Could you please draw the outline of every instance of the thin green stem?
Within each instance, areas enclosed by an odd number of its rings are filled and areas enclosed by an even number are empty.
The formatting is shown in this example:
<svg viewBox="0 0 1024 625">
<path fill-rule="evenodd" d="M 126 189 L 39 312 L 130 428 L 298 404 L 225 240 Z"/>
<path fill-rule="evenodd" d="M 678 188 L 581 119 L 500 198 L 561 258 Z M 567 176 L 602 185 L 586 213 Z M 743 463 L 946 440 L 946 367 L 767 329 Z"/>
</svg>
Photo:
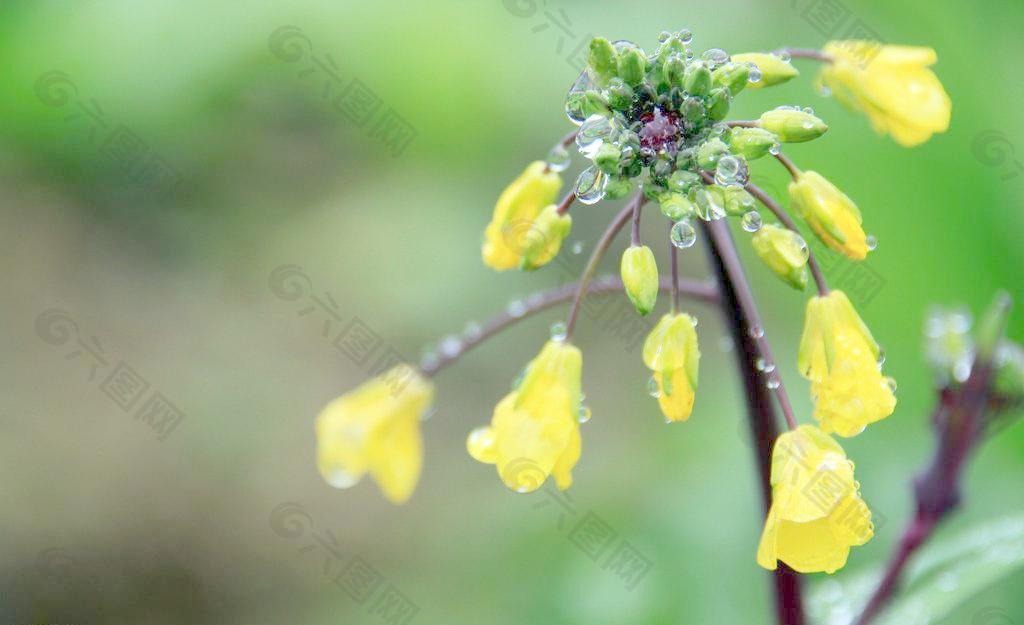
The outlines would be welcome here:
<svg viewBox="0 0 1024 625">
<path fill-rule="evenodd" d="M 788 54 L 792 58 L 799 58 L 813 60 L 821 62 L 830 63 L 834 62 L 834 58 L 820 50 L 804 48 L 782 48 L 773 52 L 778 55 Z"/>
<path fill-rule="evenodd" d="M 787 169 L 793 180 L 797 180 L 800 174 L 800 170 L 795 165 L 792 160 L 780 151 L 778 153 L 774 154 L 775 158 Z"/>
<path fill-rule="evenodd" d="M 674 226 L 673 222 L 669 221 L 669 239 L 672 291 L 671 312 L 676 315 L 680 310 L 680 296 L 679 281 L 678 258 L 678 249 L 672 242 L 671 231 Z"/>
<path fill-rule="evenodd" d="M 566 323 L 566 340 L 571 339 L 575 326 L 588 285 L 595 273 L 601 259 L 613 241 L 615 237 L 633 215 L 637 205 L 642 206 L 646 201 L 646 197 L 641 193 L 635 196 L 631 201 L 613 220 L 605 232 L 592 254 L 580 280 L 576 295 Z"/>
</svg>

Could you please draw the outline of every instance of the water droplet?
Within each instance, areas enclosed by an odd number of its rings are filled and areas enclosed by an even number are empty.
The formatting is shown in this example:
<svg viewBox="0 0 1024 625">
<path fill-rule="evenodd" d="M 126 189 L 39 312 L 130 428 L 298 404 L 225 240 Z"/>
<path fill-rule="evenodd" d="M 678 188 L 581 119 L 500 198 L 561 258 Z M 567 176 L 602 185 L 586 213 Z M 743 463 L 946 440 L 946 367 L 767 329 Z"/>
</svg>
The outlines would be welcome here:
<svg viewBox="0 0 1024 625">
<path fill-rule="evenodd" d="M 729 55 L 724 50 L 717 48 L 713 48 L 703 52 L 702 59 L 709 63 L 710 69 L 714 69 L 719 65 L 723 64 L 729 60 Z"/>
<path fill-rule="evenodd" d="M 690 316 L 690 320 L 693 327 L 697 327 L 699 325 L 699 321 L 697 317 Z"/>
<path fill-rule="evenodd" d="M 773 375 L 768 377 L 766 383 L 766 387 L 771 390 L 775 390 L 780 387 L 781 383 L 778 377 Z"/>
<path fill-rule="evenodd" d="M 590 159 L 594 158 L 606 140 L 612 140 L 615 129 L 615 125 L 613 121 L 601 115 L 594 114 L 587 118 L 581 126 L 575 140 L 581 154 Z"/>
<path fill-rule="evenodd" d="M 574 241 L 571 247 L 571 251 L 574 255 L 578 255 L 582 253 L 584 249 L 584 243 L 581 241 Z"/>
<path fill-rule="evenodd" d="M 897 384 L 894 378 L 890 377 L 883 378 L 883 383 L 888 389 L 891 393 L 895 394 L 897 388 Z"/>
<path fill-rule="evenodd" d="M 719 202 L 718 195 L 714 195 L 705 188 L 699 188 L 694 193 L 694 201 L 696 208 L 697 216 L 706 221 L 713 221 L 723 218 L 726 214 L 725 209 Z"/>
<path fill-rule="evenodd" d="M 794 233 L 794 238 L 804 262 L 808 261 L 810 256 L 810 252 L 809 247 L 803 237 L 798 234 Z"/>
<path fill-rule="evenodd" d="M 749 328 L 749 334 L 752 338 L 759 339 L 765 336 L 764 328 L 758 325 L 754 325 Z"/>
<path fill-rule="evenodd" d="M 523 381 L 528 371 L 528 367 L 524 367 L 517 375 L 513 380 L 511 384 L 511 390 L 515 391 L 519 388 Z"/>
<path fill-rule="evenodd" d="M 578 412 L 578 423 L 587 423 L 591 419 L 592 413 L 590 408 L 586 406 L 581 405 Z"/>
<path fill-rule="evenodd" d="M 754 84 L 758 83 L 763 79 L 763 75 L 760 69 L 754 64 L 750 64 L 750 71 L 748 77 L 749 83 Z"/>
<path fill-rule="evenodd" d="M 560 342 L 564 341 L 567 337 L 567 325 L 563 322 L 556 322 L 550 326 L 550 337 L 553 341 Z"/>
<path fill-rule="evenodd" d="M 439 364 L 440 360 L 437 354 L 432 351 L 427 351 L 421 356 L 420 365 L 420 370 L 427 370 L 432 369 Z"/>
<path fill-rule="evenodd" d="M 660 398 L 661 394 L 661 391 L 655 376 L 651 376 L 647 383 L 647 390 L 649 395 L 654 398 Z"/>
<path fill-rule="evenodd" d="M 670 32 L 668 31 L 663 31 L 658 35 L 658 40 L 660 43 L 664 43 L 666 41 L 672 36 Z"/>
<path fill-rule="evenodd" d="M 758 357 L 755 363 L 756 368 L 760 371 L 765 371 L 766 364 L 766 360 L 762 357 Z"/>
<path fill-rule="evenodd" d="M 576 197 L 582 204 L 589 205 L 595 204 L 604 198 L 607 185 L 608 179 L 604 172 L 595 166 L 591 166 L 582 172 L 577 179 L 575 189 Z"/>
<path fill-rule="evenodd" d="M 453 358 L 458 356 L 462 349 L 462 343 L 460 339 L 454 335 L 450 335 L 443 339 L 440 345 L 440 352 L 444 358 L 448 359 Z"/>
<path fill-rule="evenodd" d="M 782 52 L 776 55 L 782 61 L 787 63 L 791 61 L 791 56 L 788 52 Z"/>
<path fill-rule="evenodd" d="M 514 300 L 508 304 L 506 310 L 507 314 L 515 318 L 521 318 L 526 312 L 527 308 L 525 303 L 520 300 Z"/>
<path fill-rule="evenodd" d="M 813 108 L 808 106 L 809 107 L 803 107 L 802 112 L 807 114 L 812 115 L 814 114 L 814 110 Z"/>
<path fill-rule="evenodd" d="M 874 235 L 868 235 L 866 238 L 866 246 L 869 251 L 874 251 L 877 247 L 878 244 L 877 239 Z"/>
<path fill-rule="evenodd" d="M 827 85 L 821 84 L 818 89 L 819 94 L 823 97 L 831 97 L 833 91 Z"/>
<path fill-rule="evenodd" d="M 474 341 L 479 340 L 482 336 L 482 327 L 477 322 L 469 321 L 463 331 L 463 336 L 469 341 Z"/>
<path fill-rule="evenodd" d="M 564 171 L 571 165 L 571 157 L 569 151 L 561 144 L 556 144 L 550 151 L 547 157 L 547 164 L 549 169 L 554 172 L 559 173 Z"/>
<path fill-rule="evenodd" d="M 585 93 L 588 89 L 592 89 L 594 85 L 587 69 L 584 69 L 571 87 L 567 95 L 565 107 L 566 114 L 569 120 L 577 125 L 581 125 L 586 119 Z"/>
<path fill-rule="evenodd" d="M 332 467 L 325 476 L 325 479 L 329 485 L 335 488 L 342 489 L 350 488 L 359 482 L 360 476 L 355 475 L 339 467 Z"/>
<path fill-rule="evenodd" d="M 877 360 L 877 365 L 881 368 L 884 364 L 886 360 L 886 355 L 884 349 L 879 349 L 879 354 Z"/>
<path fill-rule="evenodd" d="M 769 147 L 769 153 L 774 156 L 778 156 L 781 151 L 781 147 L 779 143 L 775 143 Z"/>
<path fill-rule="evenodd" d="M 694 51 L 690 49 L 687 49 L 685 53 L 685 59 L 688 61 L 692 61 L 694 58 Z M 686 43 L 685 40 L 684 43 Z"/>
<path fill-rule="evenodd" d="M 760 214 L 756 211 L 749 211 L 742 216 L 741 221 L 742 226 L 745 231 L 753 233 L 758 231 L 762 226 L 762 219 Z"/>
<path fill-rule="evenodd" d="M 685 249 L 693 246 L 696 240 L 696 230 L 688 220 L 683 220 L 674 224 L 670 232 L 670 238 L 671 242 L 676 248 Z"/>
<path fill-rule="evenodd" d="M 776 370 L 776 366 L 772 363 L 766 363 L 764 370 L 767 373 L 772 373 Z"/>
<path fill-rule="evenodd" d="M 678 37 L 682 43 L 687 44 L 691 43 L 693 39 L 693 33 L 688 29 L 684 28 L 678 32 Z"/>
</svg>

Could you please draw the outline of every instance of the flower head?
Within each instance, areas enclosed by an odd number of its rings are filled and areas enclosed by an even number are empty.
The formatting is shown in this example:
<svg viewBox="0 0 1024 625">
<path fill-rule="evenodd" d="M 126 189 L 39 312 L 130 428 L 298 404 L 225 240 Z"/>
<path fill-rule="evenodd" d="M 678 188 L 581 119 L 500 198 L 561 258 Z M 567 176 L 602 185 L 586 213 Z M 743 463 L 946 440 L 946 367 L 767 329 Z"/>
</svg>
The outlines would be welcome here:
<svg viewBox="0 0 1024 625">
<path fill-rule="evenodd" d="M 814 171 L 801 171 L 795 181 L 790 183 L 788 189 L 794 206 L 822 242 L 832 249 L 856 260 L 863 260 L 868 254 L 867 238 L 861 226 L 862 220 L 861 213 L 853 201 L 822 176 Z"/>
<path fill-rule="evenodd" d="M 572 483 L 571 471 L 581 456 L 581 442 L 580 431 L 582 355 L 572 344 L 552 340 L 545 344 L 539 355 L 528 364 L 523 378 L 517 388 L 503 398 L 497 405 L 490 425 L 473 431 L 467 441 L 468 451 L 473 458 L 486 464 L 496 464 L 499 476 L 509 488 L 518 492 L 530 492 L 540 487 L 549 475 L 553 475 L 559 488 L 565 491 Z"/>
<path fill-rule="evenodd" d="M 803 425 L 778 437 L 773 450 L 771 474 L 772 502 L 765 524 L 757 554 L 758 565 L 773 571 L 780 560 L 800 573 L 826 572 L 831 574 L 845 565 L 851 546 L 864 545 L 873 535 L 872 514 L 859 495 L 859 485 L 854 479 L 854 468 L 837 442 L 814 426 Z"/>
<path fill-rule="evenodd" d="M 844 293 L 834 289 L 828 295 L 812 297 L 807 306 L 805 325 L 799 349 L 798 364 L 801 374 L 811 381 L 811 391 L 815 401 L 814 417 L 825 432 L 833 432 L 845 437 L 856 436 L 869 424 L 887 417 L 895 410 L 894 380 L 882 376 L 879 366 L 880 348 Z"/>
<path fill-rule="evenodd" d="M 823 51 L 835 60 L 823 68 L 819 79 L 838 99 L 851 108 L 864 112 L 877 132 L 881 134 L 889 133 L 901 146 L 910 147 L 926 142 L 935 133 L 948 130 L 951 114 L 951 101 L 938 78 L 929 67 L 936 62 L 937 56 L 933 48 L 883 45 L 875 41 L 830 41 Z"/>
<path fill-rule="evenodd" d="M 537 221 L 545 208 L 553 204 L 562 184 L 560 174 L 550 170 L 542 160 L 530 164 L 524 172 L 506 188 L 497 201 L 492 218 L 485 230 L 482 254 L 485 264 L 499 271 L 517 268 L 523 265 L 525 252 L 532 249 L 535 255 L 527 266 L 539 266 L 549 250 L 550 242 L 542 229 L 537 228 Z M 553 224 L 549 219 L 545 223 L 549 229 L 557 225 L 556 231 L 561 232 L 565 224 Z M 562 238 L 558 238 L 559 246 Z"/>
<path fill-rule="evenodd" d="M 423 454 L 419 420 L 432 403 L 434 392 L 433 384 L 408 365 L 400 365 L 328 404 L 316 419 L 318 469 L 328 483 L 339 488 L 353 487 L 367 472 L 371 474 L 387 498 L 395 504 L 404 503 L 412 494 L 420 475 Z"/>
<path fill-rule="evenodd" d="M 642 353 L 644 364 L 652 370 L 660 407 L 667 420 L 675 422 L 687 420 L 691 414 L 698 382 L 698 371 L 700 354 L 694 319 L 685 313 L 669 313 L 662 317 L 645 340 Z"/>
</svg>

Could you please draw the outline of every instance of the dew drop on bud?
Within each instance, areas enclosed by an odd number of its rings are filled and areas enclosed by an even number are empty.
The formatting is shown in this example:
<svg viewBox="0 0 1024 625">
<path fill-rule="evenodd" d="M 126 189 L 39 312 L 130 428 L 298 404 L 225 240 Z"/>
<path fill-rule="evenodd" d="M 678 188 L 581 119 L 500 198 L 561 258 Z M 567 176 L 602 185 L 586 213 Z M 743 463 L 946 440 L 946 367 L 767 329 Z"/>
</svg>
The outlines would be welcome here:
<svg viewBox="0 0 1024 625">
<path fill-rule="evenodd" d="M 696 240 L 696 230 L 688 221 L 684 220 L 674 224 L 670 232 L 670 239 L 673 246 L 680 249 L 685 249 L 693 246 Z"/>
<path fill-rule="evenodd" d="M 749 74 L 748 79 L 749 83 L 754 84 L 758 83 L 763 79 L 763 75 L 760 69 L 755 65 L 751 65 Z"/>
<path fill-rule="evenodd" d="M 869 251 L 874 251 L 877 247 L 878 244 L 877 239 L 874 235 L 868 235 L 866 238 L 866 246 Z"/>
<path fill-rule="evenodd" d="M 678 32 L 678 37 L 682 43 L 687 44 L 691 43 L 693 39 L 693 33 L 688 29 L 683 29 Z"/>
<path fill-rule="evenodd" d="M 761 229 L 762 225 L 762 219 L 760 214 L 756 211 L 749 211 L 742 216 L 741 221 L 741 225 L 745 231 L 753 233 Z"/>
<path fill-rule="evenodd" d="M 563 342 L 567 337 L 567 325 L 563 322 L 556 322 L 550 326 L 550 339 L 557 342 Z"/>
<path fill-rule="evenodd" d="M 604 198 L 607 185 L 608 179 L 605 173 L 595 166 L 591 166 L 582 172 L 577 179 L 575 189 L 575 193 L 578 199 L 582 204 L 589 205 L 595 204 Z"/>
</svg>

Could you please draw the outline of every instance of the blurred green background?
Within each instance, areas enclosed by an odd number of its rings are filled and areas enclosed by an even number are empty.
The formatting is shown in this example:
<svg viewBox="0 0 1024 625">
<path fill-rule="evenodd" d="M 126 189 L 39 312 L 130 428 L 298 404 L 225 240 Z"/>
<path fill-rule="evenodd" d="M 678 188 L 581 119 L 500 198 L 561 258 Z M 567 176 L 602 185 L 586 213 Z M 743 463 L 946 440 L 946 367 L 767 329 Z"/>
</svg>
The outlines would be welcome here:
<svg viewBox="0 0 1024 625">
<path fill-rule="evenodd" d="M 326 402 L 368 378 L 373 362 L 348 358 L 333 342 L 353 320 L 407 357 L 539 288 L 565 280 L 558 268 L 527 275 L 492 273 L 479 262 L 480 235 L 502 187 L 571 128 L 561 109 L 576 72 L 566 57 L 592 33 L 653 45 L 660 30 L 690 27 L 697 47 L 742 51 L 822 44 L 829 36 L 818 15 L 823 0 L 687 2 L 392 2 L 169 0 L 72 2 L 7 0 L 0 9 L 0 250 L 4 265 L 0 373 L 0 490 L 3 494 L 0 620 L 6 623 L 386 623 L 374 606 L 392 588 L 418 608 L 413 623 L 769 623 L 771 611 L 766 574 L 753 561 L 762 522 L 739 388 L 717 311 L 695 304 L 703 353 L 700 391 L 692 421 L 668 428 L 645 390 L 647 377 L 636 348 L 599 320 L 582 319 L 577 337 L 585 355 L 584 384 L 592 410 L 568 514 L 546 493 L 516 496 L 464 452 L 465 434 L 482 423 L 563 311 L 553 311 L 515 327 L 438 376 L 437 413 L 425 424 L 426 466 L 416 495 L 403 508 L 389 505 L 369 480 L 344 493 L 326 486 L 314 469 L 313 417 Z M 879 561 L 889 551 L 910 511 L 909 479 L 932 451 L 927 418 L 935 393 L 922 357 L 921 322 L 933 302 L 982 308 L 999 287 L 1021 300 L 1024 182 L 1024 118 L 1020 114 L 1023 4 L 842 0 L 838 36 L 857 22 L 886 41 L 935 46 L 938 72 L 954 102 L 951 131 L 912 151 L 871 133 L 866 119 L 813 92 L 813 64 L 800 62 L 801 80 L 739 98 L 733 118 L 748 118 L 778 104 L 810 104 L 832 127 L 825 139 L 789 150 L 796 162 L 825 174 L 858 202 L 880 246 L 867 263 L 882 285 L 860 302 L 863 315 L 887 351 L 887 372 L 899 381 L 897 413 L 844 446 L 856 463 L 864 495 L 881 520 L 875 540 L 853 552 L 844 574 Z M 993 440 L 969 470 L 967 507 L 942 532 L 1023 509 L 1024 429 L 1017 425 Z M 807 386 L 793 366 L 805 300 L 775 280 L 740 243 L 778 359 L 801 418 L 810 419 Z M 628 544 L 653 564 L 634 589 L 579 547 L 572 531 L 584 518 L 603 522 L 613 546 Z M 948 622 L 967 622 L 987 605 L 1024 624 L 1019 574 L 963 605 Z M 573 240 L 588 252 L 618 203 L 576 209 Z M 380 582 L 353 597 L 333 579 L 347 566 Z M 162 438 L 144 415 L 176 408 L 185 418 Z M 701 242 L 683 255 L 685 276 L 706 275 Z M 758 162 L 754 179 L 782 190 L 784 171 Z M 349 118 L 354 104 L 376 103 L 372 119 Z M 1010 333 L 1024 338 L 1024 314 L 1016 313 Z M 645 237 L 663 236 L 662 224 L 648 218 Z M 269 45 L 274 32 L 290 37 L 286 49 Z M 615 270 L 621 240 L 606 267 Z"/>
</svg>

